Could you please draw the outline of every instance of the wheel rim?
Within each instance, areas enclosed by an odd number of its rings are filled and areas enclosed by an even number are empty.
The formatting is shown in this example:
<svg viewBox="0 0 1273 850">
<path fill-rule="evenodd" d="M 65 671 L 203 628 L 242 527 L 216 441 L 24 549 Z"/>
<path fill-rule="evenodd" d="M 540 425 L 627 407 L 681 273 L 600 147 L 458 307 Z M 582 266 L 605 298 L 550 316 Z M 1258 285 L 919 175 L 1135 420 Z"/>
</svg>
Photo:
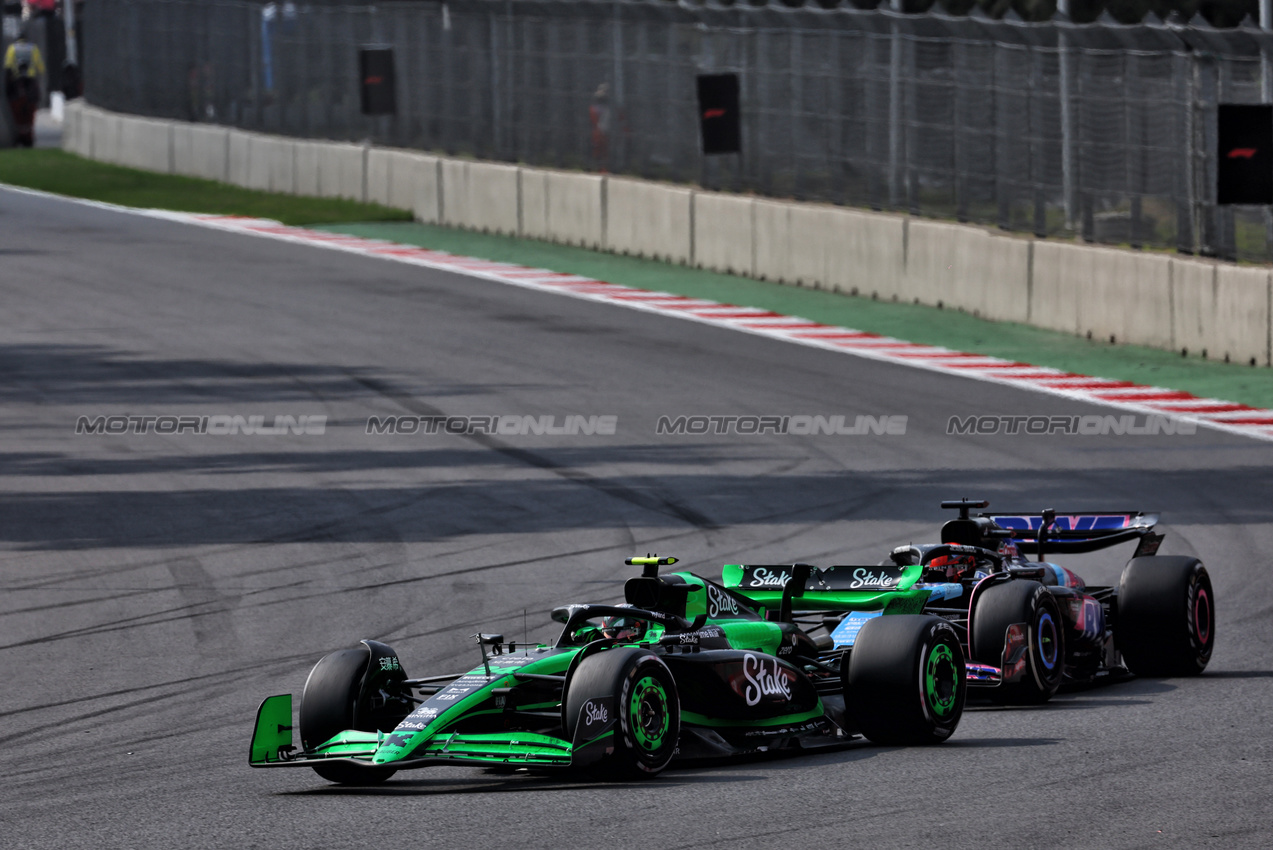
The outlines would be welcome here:
<svg viewBox="0 0 1273 850">
<path fill-rule="evenodd" d="M 629 705 L 634 740 L 640 749 L 647 752 L 656 752 L 663 746 L 670 727 L 670 715 L 667 692 L 662 683 L 652 676 L 646 676 L 638 681 L 632 692 Z"/>
<path fill-rule="evenodd" d="M 1058 642 L 1055 622 L 1049 613 L 1044 612 L 1039 619 L 1037 629 L 1037 642 L 1039 659 L 1046 669 L 1050 671 L 1054 669 L 1058 660 Z"/>
<path fill-rule="evenodd" d="M 953 654 L 950 647 L 944 643 L 938 643 L 930 649 L 925 666 L 925 694 L 927 703 L 934 715 L 941 719 L 947 718 L 954 710 L 958 688 L 958 681 Z"/>
<path fill-rule="evenodd" d="M 1204 647 L 1208 645 L 1209 641 L 1211 624 L 1211 614 L 1209 596 L 1205 588 L 1199 588 L 1197 594 L 1194 605 L 1194 620 L 1195 634 L 1200 645 Z"/>
</svg>

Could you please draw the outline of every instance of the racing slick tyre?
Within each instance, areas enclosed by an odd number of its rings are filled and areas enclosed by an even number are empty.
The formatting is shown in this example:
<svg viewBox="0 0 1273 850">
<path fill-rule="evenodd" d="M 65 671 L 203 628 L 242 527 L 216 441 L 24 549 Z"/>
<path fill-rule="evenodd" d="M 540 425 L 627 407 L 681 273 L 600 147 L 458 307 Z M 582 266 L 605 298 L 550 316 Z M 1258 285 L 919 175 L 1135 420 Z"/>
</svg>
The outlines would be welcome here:
<svg viewBox="0 0 1273 850">
<path fill-rule="evenodd" d="M 991 699 L 1002 704 L 1033 705 L 1045 703 L 1054 695 L 1062 682 L 1065 666 L 1064 622 L 1056 599 L 1041 583 L 1018 579 L 990 586 L 977 596 L 971 616 L 971 653 L 975 662 L 1001 668 L 1009 625 L 1026 623 L 1026 670 L 1017 682 L 1006 682 L 989 692 Z"/>
<path fill-rule="evenodd" d="M 1120 578 L 1117 612 L 1114 625 L 1116 644 L 1129 671 L 1142 676 L 1178 676 L 1197 675 L 1208 665 L 1215 639 L 1214 595 L 1207 571 L 1198 559 L 1181 556 L 1151 556 L 1132 558 Z"/>
<path fill-rule="evenodd" d="M 341 731 L 355 729 L 355 705 L 371 654 L 364 648 L 337 651 L 322 658 L 311 671 L 304 687 L 299 710 L 299 723 L 302 746 L 306 751 L 317 747 Z M 345 762 L 335 762 L 330 764 L 314 764 L 313 769 L 321 777 L 333 783 L 367 785 L 383 783 L 395 773 L 395 769 L 365 767 Z M 371 728 L 360 731 L 377 731 Z"/>
<path fill-rule="evenodd" d="M 932 615 L 885 615 L 866 621 L 858 634 L 848 661 L 841 672 L 846 708 L 858 731 L 875 743 L 894 745 L 921 745 L 942 742 L 953 733 L 961 718 L 966 698 L 965 662 L 958 635 L 947 621 Z"/>
<path fill-rule="evenodd" d="M 665 664 L 653 653 L 644 649 L 629 647 L 604 651 L 585 657 L 572 674 L 563 703 L 563 722 L 567 739 L 573 740 L 585 704 L 591 701 L 611 701 L 617 716 L 613 751 L 592 769 L 604 779 L 623 779 L 653 777 L 667 767 L 674 755 L 680 734 L 680 704 L 674 677 Z"/>
</svg>

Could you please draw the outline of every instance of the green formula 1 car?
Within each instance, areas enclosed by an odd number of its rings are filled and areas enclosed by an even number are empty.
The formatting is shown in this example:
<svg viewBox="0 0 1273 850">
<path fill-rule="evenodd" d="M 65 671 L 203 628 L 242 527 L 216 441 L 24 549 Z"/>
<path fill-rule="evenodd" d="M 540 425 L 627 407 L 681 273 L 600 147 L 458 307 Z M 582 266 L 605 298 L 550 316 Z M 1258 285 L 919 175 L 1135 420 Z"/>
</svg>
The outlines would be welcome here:
<svg viewBox="0 0 1273 850">
<path fill-rule="evenodd" d="M 553 645 L 520 646 L 493 634 L 477 635 L 483 656 L 480 666 L 459 674 L 410 679 L 393 648 L 373 640 L 323 657 L 309 674 L 294 724 L 291 694 L 266 698 L 260 707 L 249 753 L 252 767 L 309 767 L 333 783 L 381 783 L 397 771 L 442 764 L 497 767 L 582 768 L 609 778 L 653 776 L 677 759 L 698 759 L 776 750 L 840 746 L 858 734 L 884 744 L 938 743 L 953 734 L 962 714 L 966 692 L 964 659 L 958 634 L 943 618 L 929 615 L 882 617 L 862 626 L 851 653 L 810 637 L 792 615 L 791 596 L 804 586 L 792 580 L 764 614 L 742 594 L 689 572 L 658 573 L 675 558 L 629 558 L 644 571 L 625 584 L 625 605 L 578 604 L 556 608 L 551 616 L 564 627 Z M 833 608 L 839 593 L 831 590 L 823 601 Z"/>
</svg>

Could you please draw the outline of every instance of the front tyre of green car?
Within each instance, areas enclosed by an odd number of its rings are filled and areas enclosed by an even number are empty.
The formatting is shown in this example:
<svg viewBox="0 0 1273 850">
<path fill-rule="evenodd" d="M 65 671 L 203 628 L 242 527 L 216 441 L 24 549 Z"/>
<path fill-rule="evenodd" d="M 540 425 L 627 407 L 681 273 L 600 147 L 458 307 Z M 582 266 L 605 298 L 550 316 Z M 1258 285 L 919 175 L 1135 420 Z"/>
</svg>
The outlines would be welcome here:
<svg viewBox="0 0 1273 850">
<path fill-rule="evenodd" d="M 302 745 L 307 750 L 317 747 L 340 732 L 358 728 L 355 724 L 356 703 L 360 695 L 361 685 L 371 653 L 364 647 L 334 652 L 322 658 L 311 671 L 304 688 L 299 711 L 299 722 Z M 366 767 L 345 762 L 334 762 L 329 764 L 314 764 L 313 769 L 321 777 L 333 783 L 355 785 L 381 784 L 397 771 L 389 768 Z M 359 731 L 377 731 L 373 728 Z"/>
<path fill-rule="evenodd" d="M 675 681 L 669 669 L 656 655 L 647 650 L 629 647 L 608 650 L 583 658 L 571 677 L 565 700 L 564 715 L 567 737 L 573 740 L 581 709 L 587 701 L 612 697 L 618 713 L 613 752 L 592 769 L 603 779 L 616 780 L 653 777 L 666 768 L 674 756 L 680 734 L 680 703 Z"/>
<path fill-rule="evenodd" d="M 848 661 L 841 672 L 847 711 L 857 730 L 874 743 L 905 746 L 933 744 L 946 740 L 955 730 L 963 713 L 966 697 L 965 660 L 957 634 L 949 622 L 931 615 L 887 615 L 868 620 L 859 632 Z"/>
</svg>

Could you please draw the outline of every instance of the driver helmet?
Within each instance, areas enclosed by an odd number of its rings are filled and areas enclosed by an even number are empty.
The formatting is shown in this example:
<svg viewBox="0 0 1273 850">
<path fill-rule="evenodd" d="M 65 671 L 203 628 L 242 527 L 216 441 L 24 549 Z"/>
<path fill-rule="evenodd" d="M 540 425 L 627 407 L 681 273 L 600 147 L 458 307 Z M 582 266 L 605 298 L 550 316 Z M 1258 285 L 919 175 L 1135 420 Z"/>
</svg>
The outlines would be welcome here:
<svg viewBox="0 0 1273 850">
<path fill-rule="evenodd" d="M 624 641 L 638 641 L 644 636 L 647 628 L 645 622 L 636 618 L 624 616 L 611 616 L 603 619 L 600 625 L 601 634 L 606 638 Z"/>
<path fill-rule="evenodd" d="M 970 553 L 951 553 L 943 555 L 936 556 L 926 564 L 923 579 L 927 582 L 957 582 L 967 576 L 971 576 L 975 572 L 976 564 L 976 557 Z"/>
</svg>

